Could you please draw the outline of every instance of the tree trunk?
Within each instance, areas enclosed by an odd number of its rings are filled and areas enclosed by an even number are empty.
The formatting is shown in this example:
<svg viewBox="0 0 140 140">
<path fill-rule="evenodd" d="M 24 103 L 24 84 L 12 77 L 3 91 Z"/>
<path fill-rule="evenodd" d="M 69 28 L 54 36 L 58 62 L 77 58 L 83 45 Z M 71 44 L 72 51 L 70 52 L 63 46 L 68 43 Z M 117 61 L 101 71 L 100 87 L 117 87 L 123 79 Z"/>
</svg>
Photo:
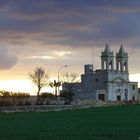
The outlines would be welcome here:
<svg viewBox="0 0 140 140">
<path fill-rule="evenodd" d="M 55 86 L 55 96 L 57 96 L 57 86 Z"/>
<path fill-rule="evenodd" d="M 39 98 L 39 96 L 40 90 L 38 90 L 37 94 L 37 98 Z"/>
<path fill-rule="evenodd" d="M 40 94 L 39 96 L 41 88 L 39 86 L 38 88 L 37 95 L 37 99 L 36 103 L 38 104 L 40 100 Z"/>
</svg>

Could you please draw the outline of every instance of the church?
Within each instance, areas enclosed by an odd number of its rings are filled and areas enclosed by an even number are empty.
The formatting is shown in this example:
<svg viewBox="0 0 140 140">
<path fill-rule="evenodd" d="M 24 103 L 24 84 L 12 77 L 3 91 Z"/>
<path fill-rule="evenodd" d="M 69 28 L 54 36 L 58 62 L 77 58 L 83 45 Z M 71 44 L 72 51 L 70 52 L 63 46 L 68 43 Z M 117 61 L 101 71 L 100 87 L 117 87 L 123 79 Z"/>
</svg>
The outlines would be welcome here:
<svg viewBox="0 0 140 140">
<path fill-rule="evenodd" d="M 84 66 L 84 74 L 81 75 L 81 83 L 77 84 L 78 83 L 73 83 L 73 93 L 74 91 L 78 98 L 92 99 L 96 100 L 111 101 L 124 101 L 137 100 L 138 88 L 138 83 L 129 81 L 129 77 L 128 58 L 128 54 L 124 49 L 122 45 L 121 45 L 119 50 L 114 57 L 114 53 L 111 50 L 108 44 L 106 44 L 103 52 L 101 52 L 101 69 L 94 70 L 92 64 L 88 64 Z M 62 90 L 66 90 L 66 88 L 65 83 L 62 87 Z M 68 83 L 71 84 L 72 84 L 72 83 Z"/>
</svg>

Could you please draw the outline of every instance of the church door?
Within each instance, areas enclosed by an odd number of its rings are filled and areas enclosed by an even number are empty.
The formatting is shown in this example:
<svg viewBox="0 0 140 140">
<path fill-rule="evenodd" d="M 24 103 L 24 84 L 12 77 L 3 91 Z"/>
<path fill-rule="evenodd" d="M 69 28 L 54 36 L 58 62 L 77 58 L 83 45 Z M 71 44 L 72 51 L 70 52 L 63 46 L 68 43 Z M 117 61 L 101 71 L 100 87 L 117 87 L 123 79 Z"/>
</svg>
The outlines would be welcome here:
<svg viewBox="0 0 140 140">
<path fill-rule="evenodd" d="M 121 101 L 121 96 L 119 95 L 117 95 L 117 101 Z"/>
<path fill-rule="evenodd" d="M 98 94 L 98 100 L 106 101 L 105 100 L 105 94 Z"/>
</svg>

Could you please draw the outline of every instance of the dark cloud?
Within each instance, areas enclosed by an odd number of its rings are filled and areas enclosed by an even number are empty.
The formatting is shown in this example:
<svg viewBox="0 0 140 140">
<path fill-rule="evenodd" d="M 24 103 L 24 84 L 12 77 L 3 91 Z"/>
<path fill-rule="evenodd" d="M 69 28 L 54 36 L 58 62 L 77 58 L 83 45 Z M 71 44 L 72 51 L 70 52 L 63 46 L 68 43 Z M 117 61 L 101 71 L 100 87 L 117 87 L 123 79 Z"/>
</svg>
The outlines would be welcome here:
<svg viewBox="0 0 140 140">
<path fill-rule="evenodd" d="M 5 46 L 0 47 L 0 69 L 6 69 L 6 71 L 1 71 L 1 77 L 6 75 L 14 77 L 25 77 L 31 70 L 31 69 L 37 65 L 41 65 L 45 66 L 53 73 L 57 74 L 57 70 L 60 66 L 69 65 L 69 71 L 77 71 L 78 73 L 82 73 L 84 64 L 91 63 L 93 58 L 94 65 L 94 69 L 100 68 L 100 57 L 101 53 L 104 49 L 104 45 L 108 42 L 115 54 L 119 49 L 121 42 L 129 55 L 129 64 L 130 71 L 139 72 L 139 62 L 137 58 L 139 57 L 140 41 L 140 0 L 0 0 L 0 44 Z M 91 54 L 93 48 L 93 54 Z"/>
<path fill-rule="evenodd" d="M 10 69 L 11 68 L 17 63 L 17 59 L 15 55 L 8 51 L 8 48 L 4 46 L 0 46 L 0 69 Z"/>
<path fill-rule="evenodd" d="M 119 17 L 113 22 L 104 21 L 103 23 L 100 23 L 99 27 L 101 32 L 101 36 L 105 38 L 107 38 L 105 37 L 112 38 L 123 39 L 121 40 L 129 38 L 134 37 L 140 36 L 140 15 L 135 15 L 137 14 L 133 15 L 132 14 L 130 15 L 124 15 Z"/>
<path fill-rule="evenodd" d="M 109 40 L 113 42 L 118 41 L 119 43 L 125 40 L 131 41 L 132 38 L 140 36 L 140 19 L 140 10 L 139 8 L 140 4 L 139 0 L 106 0 L 76 0 L 72 1 L 66 0 L 20 0 L 6 0 L 4 1 L 0 1 L 1 8 L 0 17 L 0 30 L 4 34 L 0 35 L 0 39 L 7 38 L 11 43 L 15 42 L 19 42 L 20 39 L 23 45 L 25 40 L 27 43 L 27 39 L 33 41 L 37 41 L 44 44 L 64 45 L 77 46 L 100 46 L 101 42 L 104 43 Z M 136 40 L 138 47 L 139 40 Z M 14 37 L 16 33 L 16 37 L 12 38 Z"/>
</svg>

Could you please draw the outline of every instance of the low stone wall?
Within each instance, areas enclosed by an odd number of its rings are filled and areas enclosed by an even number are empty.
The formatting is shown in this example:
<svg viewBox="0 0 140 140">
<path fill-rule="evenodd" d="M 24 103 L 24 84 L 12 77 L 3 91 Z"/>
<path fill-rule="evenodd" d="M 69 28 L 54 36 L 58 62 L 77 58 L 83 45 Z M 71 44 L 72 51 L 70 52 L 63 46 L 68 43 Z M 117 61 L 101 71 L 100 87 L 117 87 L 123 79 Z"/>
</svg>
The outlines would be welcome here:
<svg viewBox="0 0 140 140">
<path fill-rule="evenodd" d="M 45 112 L 54 111 L 69 110 L 73 110 L 86 108 L 90 108 L 92 106 L 84 105 L 37 105 L 33 106 L 6 106 L 0 107 L 0 112 L 10 113 L 11 112 Z"/>
<path fill-rule="evenodd" d="M 107 102 L 99 101 L 88 99 L 79 99 L 76 101 L 71 102 L 71 105 L 64 105 L 64 102 L 60 100 L 58 102 L 58 98 L 57 100 L 53 100 L 49 103 L 51 103 L 51 105 L 35 105 L 36 100 L 36 96 L 25 98 L 19 99 L 21 98 L 15 98 L 17 99 L 10 97 L 2 98 L 1 96 L 0 101 L 11 102 L 11 104 L 6 106 L 0 106 L 0 112 L 32 112 L 42 112 L 55 111 L 68 110 L 72 110 L 85 108 L 96 107 L 100 107 L 115 106 L 122 105 L 127 104 L 125 105 L 136 104 L 140 104 L 140 102 L 136 101 L 122 102 L 113 102 L 109 101 Z M 31 104 L 29 105 L 26 104 L 26 105 L 17 106 L 17 102 L 21 101 L 19 100 L 26 101 L 30 101 Z M 15 104 L 12 104 L 13 103 Z"/>
</svg>

